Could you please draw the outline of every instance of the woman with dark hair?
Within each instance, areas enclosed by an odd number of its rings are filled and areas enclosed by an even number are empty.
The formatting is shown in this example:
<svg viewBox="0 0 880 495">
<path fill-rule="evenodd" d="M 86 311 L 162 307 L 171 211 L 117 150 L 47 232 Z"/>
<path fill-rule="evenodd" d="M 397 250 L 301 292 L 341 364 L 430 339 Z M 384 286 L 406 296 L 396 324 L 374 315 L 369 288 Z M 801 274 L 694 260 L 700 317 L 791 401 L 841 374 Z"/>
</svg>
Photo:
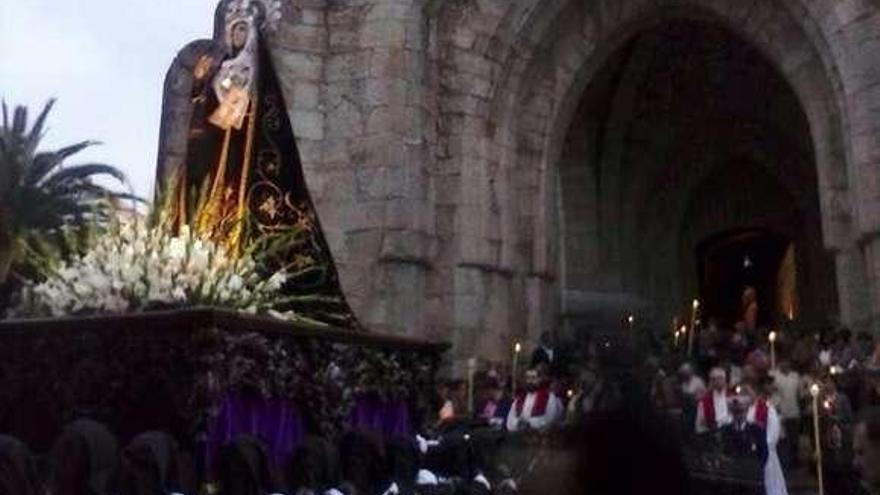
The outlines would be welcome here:
<svg viewBox="0 0 880 495">
<path fill-rule="evenodd" d="M 867 495 L 880 495 L 880 408 L 873 408 L 863 412 L 856 420 L 853 436 L 853 446 L 854 454 L 853 465 L 859 475 L 862 487 Z"/>
<path fill-rule="evenodd" d="M 67 426 L 55 443 L 50 454 L 51 471 L 48 491 L 53 495 L 104 495 L 107 491 L 109 479 L 116 468 L 118 447 L 116 438 L 104 425 L 89 419 L 80 419 Z"/>
<path fill-rule="evenodd" d="M 218 469 L 219 477 L 219 495 L 269 495 L 278 491 L 278 483 L 272 462 L 264 442 L 251 436 L 241 436 L 226 446 L 220 454 Z"/>
<path fill-rule="evenodd" d="M 554 476 L 560 482 L 568 481 L 564 493 L 580 493 L 594 495 L 639 495 L 649 493 L 664 493 L 685 495 L 691 493 L 690 482 L 680 448 L 672 429 L 660 420 L 621 409 L 613 414 L 592 417 L 585 422 L 576 436 L 577 445 L 573 476 Z M 534 483 L 533 486 L 543 493 L 550 493 L 539 489 L 543 483 Z"/>
<path fill-rule="evenodd" d="M 156 431 L 149 431 L 136 436 L 121 452 L 119 466 L 113 484 L 113 493 L 132 495 L 167 495 L 171 494 L 194 495 L 196 491 L 195 475 L 191 460 L 180 448 L 176 440 L 168 433 Z"/>
<path fill-rule="evenodd" d="M 384 450 L 381 440 L 376 437 L 361 431 L 349 431 L 343 435 L 339 442 L 339 451 L 341 471 L 341 488 L 345 495 L 372 495 L 383 492 L 387 487 L 382 486 L 381 474 L 385 464 Z"/>
<path fill-rule="evenodd" d="M 27 446 L 16 438 L 0 434 L 0 495 L 38 495 L 43 493 L 42 488 L 33 457 Z"/>
<path fill-rule="evenodd" d="M 404 437 L 394 437 L 388 441 L 386 447 L 387 461 L 385 483 L 389 486 L 396 486 L 399 495 L 414 495 L 416 480 L 419 468 L 420 456 L 414 441 Z"/>
<path fill-rule="evenodd" d="M 820 416 L 820 426 L 825 492 L 831 494 L 838 494 L 845 495 L 857 493 L 856 477 L 853 468 L 852 434 L 853 410 L 850 402 L 846 394 L 839 390 L 839 385 L 830 377 L 823 382 L 822 390 Z"/>
<path fill-rule="evenodd" d="M 547 442 L 540 445 L 547 462 L 543 463 L 543 468 L 525 478 L 519 478 L 520 471 L 514 468 L 521 494 L 545 495 L 552 493 L 595 495 L 642 495 L 652 493 L 690 495 L 692 489 L 679 439 L 667 419 L 657 413 L 650 403 L 650 383 L 641 382 L 635 371 L 637 362 L 631 349 L 623 344 L 604 345 L 597 361 L 597 372 L 603 375 L 608 386 L 618 391 L 617 399 L 609 402 L 607 407 L 586 417 L 560 439 L 561 443 Z"/>
<path fill-rule="evenodd" d="M 335 487 L 338 481 L 338 458 L 336 448 L 326 439 L 312 436 L 306 438 L 298 448 L 294 451 L 287 469 L 288 477 L 288 486 L 293 494 L 320 494 Z"/>
</svg>

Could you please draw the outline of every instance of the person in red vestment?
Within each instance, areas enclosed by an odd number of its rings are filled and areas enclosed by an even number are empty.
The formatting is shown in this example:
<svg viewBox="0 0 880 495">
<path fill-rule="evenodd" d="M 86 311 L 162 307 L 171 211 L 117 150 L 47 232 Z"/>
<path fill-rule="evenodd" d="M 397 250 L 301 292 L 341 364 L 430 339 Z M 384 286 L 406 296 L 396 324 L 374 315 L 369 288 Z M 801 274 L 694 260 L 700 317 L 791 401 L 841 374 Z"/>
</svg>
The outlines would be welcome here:
<svg viewBox="0 0 880 495">
<path fill-rule="evenodd" d="M 543 376 L 539 368 L 534 368 L 527 371 L 525 375 L 525 383 L 526 393 L 518 395 L 511 407 L 507 417 L 506 425 L 508 431 L 513 432 L 527 430 L 535 430 L 539 431 L 547 429 L 562 419 L 564 411 L 564 407 L 561 401 L 550 389 L 549 384 Z"/>
<path fill-rule="evenodd" d="M 715 367 L 710 372 L 710 388 L 701 398 L 698 402 L 695 429 L 698 434 L 716 430 L 733 421 L 728 408 L 729 392 L 726 372 L 724 369 Z"/>
<path fill-rule="evenodd" d="M 772 379 L 765 378 L 760 380 L 756 387 L 749 391 L 754 397 L 753 402 L 747 413 L 747 421 L 763 428 L 766 433 L 767 457 L 764 468 L 765 495 L 788 495 L 787 486 L 776 448 L 782 432 L 781 422 L 775 407 L 769 400 L 769 390 L 772 383 Z"/>
</svg>

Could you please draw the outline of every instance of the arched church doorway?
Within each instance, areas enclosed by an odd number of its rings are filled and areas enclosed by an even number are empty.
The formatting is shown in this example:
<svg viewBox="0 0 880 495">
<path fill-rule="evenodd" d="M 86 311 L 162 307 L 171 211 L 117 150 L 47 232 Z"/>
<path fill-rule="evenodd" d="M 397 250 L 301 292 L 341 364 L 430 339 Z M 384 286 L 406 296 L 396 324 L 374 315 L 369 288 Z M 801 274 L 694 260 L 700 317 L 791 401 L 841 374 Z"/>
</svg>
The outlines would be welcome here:
<svg viewBox="0 0 880 495">
<path fill-rule="evenodd" d="M 700 285 L 699 295 L 703 305 L 703 318 L 715 320 L 721 327 L 730 328 L 743 321 L 745 314 L 743 301 L 749 293 L 753 294 L 758 308 L 756 324 L 760 327 L 769 327 L 796 316 L 797 287 L 796 246 L 788 236 L 766 229 L 739 229 L 734 231 L 716 234 L 698 245 L 696 252 Z"/>
<path fill-rule="evenodd" d="M 668 20 L 637 33 L 606 61 L 587 86 L 565 140 L 559 170 L 561 228 L 563 321 L 571 328 L 612 324 L 631 311 L 666 328 L 672 315 L 686 315 L 693 299 L 699 296 L 725 325 L 735 323 L 743 288 L 756 285 L 760 305 L 759 323 L 768 325 L 790 315 L 806 323 L 824 322 L 838 310 L 833 259 L 823 247 L 816 160 L 809 124 L 797 96 L 787 82 L 757 49 L 720 24 L 707 20 Z"/>
</svg>

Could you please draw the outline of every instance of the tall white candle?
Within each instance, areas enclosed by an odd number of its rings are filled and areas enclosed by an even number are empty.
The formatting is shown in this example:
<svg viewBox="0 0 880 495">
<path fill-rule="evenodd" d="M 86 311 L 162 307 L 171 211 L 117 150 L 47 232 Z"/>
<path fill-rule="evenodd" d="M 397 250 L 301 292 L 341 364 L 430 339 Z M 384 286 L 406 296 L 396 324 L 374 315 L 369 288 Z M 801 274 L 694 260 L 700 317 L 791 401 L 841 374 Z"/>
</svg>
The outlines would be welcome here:
<svg viewBox="0 0 880 495">
<path fill-rule="evenodd" d="M 476 357 L 473 357 L 468 360 L 468 410 L 469 416 L 473 417 L 474 409 L 474 379 L 477 365 L 477 361 Z"/>
<path fill-rule="evenodd" d="M 810 388 L 810 392 L 813 399 L 814 436 L 816 452 L 816 465 L 819 488 L 819 495 L 824 495 L 824 487 L 822 461 L 822 453 L 820 429 L 819 406 L 819 401 L 820 387 L 818 383 L 813 383 Z"/>
<path fill-rule="evenodd" d="M 771 369 L 776 369 L 776 361 L 775 342 L 777 338 L 777 334 L 775 331 L 771 331 L 768 337 L 770 345 L 770 353 Z"/>
<path fill-rule="evenodd" d="M 700 304 L 698 299 L 694 299 L 692 303 L 692 309 L 690 327 L 690 332 L 688 336 L 687 355 L 691 356 L 693 352 L 693 348 L 696 329 L 697 314 L 699 309 Z"/>
<path fill-rule="evenodd" d="M 517 374 L 519 355 L 521 353 L 522 347 L 520 343 L 516 342 L 514 346 L 514 350 L 512 364 L 511 380 L 512 388 L 511 392 L 513 397 L 517 396 L 516 395 L 517 387 L 516 388 L 517 380 Z"/>
</svg>

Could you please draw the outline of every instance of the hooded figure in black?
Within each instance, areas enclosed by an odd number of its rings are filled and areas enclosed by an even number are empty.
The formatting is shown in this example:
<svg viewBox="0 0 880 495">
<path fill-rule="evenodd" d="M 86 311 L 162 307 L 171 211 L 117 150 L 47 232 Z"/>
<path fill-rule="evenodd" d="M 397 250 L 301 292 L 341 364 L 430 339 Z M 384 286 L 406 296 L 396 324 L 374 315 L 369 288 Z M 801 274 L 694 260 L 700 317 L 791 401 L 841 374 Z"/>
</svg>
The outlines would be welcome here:
<svg viewBox="0 0 880 495">
<path fill-rule="evenodd" d="M 319 495 L 330 489 L 335 488 L 338 482 L 338 456 L 335 446 L 325 439 L 317 437 L 307 437 L 292 455 L 287 470 L 289 492 L 295 494 L 310 493 Z"/>
<path fill-rule="evenodd" d="M 166 495 L 170 493 L 189 495 L 196 493 L 195 476 L 191 459 L 183 452 L 174 438 L 166 432 L 150 431 L 138 435 L 121 451 L 120 464 L 114 482 L 114 493 L 134 495 Z"/>
<path fill-rule="evenodd" d="M 32 454 L 24 443 L 13 437 L 0 434 L 0 495 L 38 495 L 43 493 L 40 480 Z"/>
<path fill-rule="evenodd" d="M 266 495 L 278 492 L 278 480 L 270 457 L 264 442 L 250 436 L 241 436 L 226 446 L 221 453 L 218 466 L 219 495 Z"/>
<path fill-rule="evenodd" d="M 50 456 L 51 471 L 48 491 L 54 495 L 102 495 L 106 493 L 109 481 L 116 468 L 118 447 L 116 438 L 103 424 L 87 419 L 80 419 L 68 425 L 54 444 Z"/>
</svg>

